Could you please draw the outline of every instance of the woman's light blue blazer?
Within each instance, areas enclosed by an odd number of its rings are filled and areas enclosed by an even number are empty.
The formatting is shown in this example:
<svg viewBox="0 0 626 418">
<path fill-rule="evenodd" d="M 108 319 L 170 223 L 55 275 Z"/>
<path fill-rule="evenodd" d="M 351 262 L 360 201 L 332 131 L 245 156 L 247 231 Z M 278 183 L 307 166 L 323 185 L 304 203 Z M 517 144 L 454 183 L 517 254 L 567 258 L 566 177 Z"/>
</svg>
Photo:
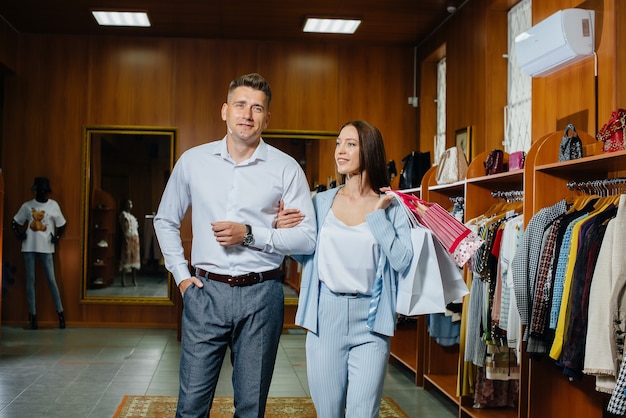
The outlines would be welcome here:
<svg viewBox="0 0 626 418">
<path fill-rule="evenodd" d="M 368 326 L 372 332 L 390 336 L 394 334 L 396 322 L 396 300 L 398 273 L 404 271 L 410 264 L 413 254 L 410 229 L 406 214 L 395 199 L 386 210 L 377 210 L 366 215 L 366 221 L 374 237 L 380 246 L 381 254 L 378 264 L 368 319 Z M 296 324 L 305 328 L 312 332 L 317 333 L 318 329 L 318 305 L 320 284 L 318 270 L 318 252 L 316 246 L 316 251 L 310 255 L 292 257 L 303 265 L 298 307 L 295 320 Z M 317 219 L 317 237 L 319 246 L 319 233 L 335 197 L 341 186 L 315 195 L 313 201 Z M 354 257 L 362 256 L 355 253 Z M 350 247 L 350 242 L 345 244 Z"/>
</svg>

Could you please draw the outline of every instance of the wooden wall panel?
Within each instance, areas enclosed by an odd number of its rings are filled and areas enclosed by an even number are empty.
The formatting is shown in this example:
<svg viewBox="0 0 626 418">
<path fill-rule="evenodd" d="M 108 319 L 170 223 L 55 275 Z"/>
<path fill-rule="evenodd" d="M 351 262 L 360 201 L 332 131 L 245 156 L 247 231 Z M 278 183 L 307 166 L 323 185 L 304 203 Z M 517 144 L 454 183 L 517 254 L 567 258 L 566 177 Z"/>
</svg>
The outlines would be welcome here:
<svg viewBox="0 0 626 418">
<path fill-rule="evenodd" d="M 434 138 L 437 132 L 437 66 L 439 61 L 445 57 L 445 45 L 424 59 L 420 64 L 419 112 L 420 116 L 419 120 L 420 134 L 418 139 L 420 144 L 415 148 L 422 152 L 431 152 L 431 162 L 434 163 L 435 155 L 434 153 L 435 149 Z"/>
<path fill-rule="evenodd" d="M 48 176 L 53 192 L 50 197 L 58 201 L 68 221 L 67 228 L 59 248 L 79 248 L 81 240 L 81 126 L 86 114 L 84 104 L 84 87 L 87 82 L 85 41 L 75 38 L 41 38 L 23 37 L 20 41 L 20 49 L 28 50 L 30 54 L 22 54 L 17 75 L 8 79 L 6 93 L 3 170 L 9 191 L 6 195 L 5 205 L 6 211 L 4 226 L 6 231 L 10 231 L 10 221 L 22 203 L 34 197 L 31 187 L 35 176 Z M 4 235 L 5 242 L 4 250 L 12 255 L 4 259 L 10 269 L 15 269 L 14 280 L 5 282 L 5 288 L 8 292 L 8 302 L 2 307 L 16 311 L 22 319 L 26 317 L 24 266 L 20 250 L 22 244 L 10 233 Z M 76 285 L 80 282 L 80 262 L 73 264 L 73 257 L 71 262 L 59 264 L 58 277 L 64 302 L 74 298 Z M 54 313 L 54 307 L 43 275 L 39 275 L 41 279 L 37 281 L 38 309 Z M 7 315 L 4 319 L 11 319 L 12 315 Z M 58 253 L 55 258 L 58 264 L 59 257 Z M 66 181 L 69 177 L 76 181 Z"/>
<path fill-rule="evenodd" d="M 339 102 L 338 93 L 340 60 L 338 48 L 331 44 L 264 43 L 259 46 L 258 71 L 271 82 L 273 93 L 270 128 L 275 129 L 335 131 L 339 122 Z M 280 67 L 276 66 L 276 62 L 283 62 Z"/>
<path fill-rule="evenodd" d="M 504 109 L 507 103 L 507 87 L 508 62 L 504 55 L 508 53 L 507 31 L 508 21 L 506 10 L 486 10 L 485 15 L 486 21 L 490 23 L 486 26 L 484 37 L 486 48 L 485 62 L 486 61 L 485 71 L 482 77 L 485 83 L 485 126 L 484 131 L 485 139 L 483 150 L 488 151 L 495 148 L 504 149 L 503 143 L 505 130 L 504 121 Z M 472 157 L 478 155 L 474 153 Z"/>
<path fill-rule="evenodd" d="M 91 124 L 104 125 L 142 125 L 146 126 L 161 125 L 169 126 L 172 122 L 172 91 L 174 62 L 172 41 L 141 38 L 134 39 L 122 38 L 101 38 L 90 44 L 89 81 L 87 103 L 89 110 L 88 120 Z"/>
<path fill-rule="evenodd" d="M 174 104 L 172 109 L 173 117 L 172 126 L 178 127 L 178 154 L 189 148 L 203 143 L 220 139 L 226 134 L 225 125 L 221 118 L 221 106 L 226 100 L 228 85 L 235 76 L 257 70 L 256 43 L 219 42 L 209 40 L 188 39 L 175 41 L 172 103 Z"/>
<path fill-rule="evenodd" d="M 501 148 L 504 135 L 503 110 L 506 100 L 506 61 L 502 56 L 506 51 L 506 12 L 500 3 L 496 9 L 491 1 L 480 0 L 475 2 L 469 2 L 447 21 L 442 30 L 431 37 L 418 51 L 418 62 L 422 71 L 420 75 L 420 125 L 421 129 L 420 150 L 433 150 L 433 137 L 436 132 L 436 110 L 434 102 L 436 91 L 436 72 L 434 62 L 446 56 L 446 147 L 454 146 L 454 132 L 468 126 L 473 126 L 473 156 L 494 148 Z"/>
<path fill-rule="evenodd" d="M 446 43 L 447 55 L 446 61 L 447 65 L 447 144 L 451 147 L 454 143 L 454 132 L 458 129 L 473 125 L 473 148 L 477 154 L 488 148 L 487 142 L 492 140 L 486 137 L 485 115 L 486 89 L 486 32 L 475 29 L 487 27 L 487 22 L 485 13 L 481 6 L 484 1 L 468 2 L 449 23 L 450 30 L 448 39 Z"/>
<path fill-rule="evenodd" d="M 416 113 L 406 102 L 413 85 L 413 49 L 409 47 L 343 49 L 333 44 L 301 45 L 290 43 L 209 40 L 88 37 L 31 35 L 20 37 L 18 72 L 7 79 L 3 157 L 2 166 L 7 184 L 5 230 L 10 227 L 10 219 L 23 201 L 32 198 L 31 188 L 33 176 L 44 175 L 50 177 L 54 193 L 50 197 L 59 201 L 68 220 L 68 228 L 56 256 L 67 320 L 70 325 L 143 326 L 177 326 L 178 306 L 79 304 L 81 284 L 82 212 L 82 128 L 86 125 L 110 125 L 171 126 L 178 129 L 178 154 L 195 145 L 221 138 L 226 132 L 219 112 L 230 81 L 241 74 L 258 71 L 270 81 L 274 90 L 271 129 L 335 130 L 350 116 L 378 122 L 391 150 L 389 157 L 398 160 L 408 145 L 416 142 Z M 27 315 L 25 300 L 23 264 L 19 246 L 12 234 L 5 234 L 4 259 L 9 267 L 16 269 L 15 280 L 8 285 L 2 309 L 4 323 L 25 323 Z M 42 325 L 53 324 L 57 319 L 44 280 L 38 280 L 38 316 Z M 320 148 L 320 180 L 325 183 L 328 175 L 334 175 L 333 141 L 327 141 Z M 189 246 L 191 234 L 188 219 L 183 226 L 183 241 Z"/>
<path fill-rule="evenodd" d="M 596 104 L 594 65 L 593 56 L 549 76 L 533 79 L 532 138 L 537 139 L 549 132 L 563 129 L 568 122 L 573 122 L 578 130 L 595 134 L 597 122 L 600 128 L 617 105 L 617 56 L 622 54 L 616 54 L 616 35 L 615 0 L 604 1 L 593 0 L 582 3 L 563 0 L 553 0 L 540 3 L 533 2 L 533 24 L 537 23 L 559 10 L 566 8 L 577 7 L 595 10 L 596 36 L 596 49 L 598 57 L 598 100 Z M 596 122 L 596 105 L 598 118 Z"/>
<path fill-rule="evenodd" d="M 626 53 L 616 54 L 616 64 L 612 71 L 613 78 L 616 84 L 615 93 L 616 94 L 614 107 L 619 107 L 626 108 L 626 80 L 622 77 L 614 76 L 617 74 L 623 74 L 626 69 Z M 626 47 L 626 25 L 622 24 L 617 25 L 616 21 L 624 22 L 626 15 L 626 4 L 623 2 L 615 1 L 615 13 L 611 18 L 612 23 L 615 27 L 616 33 L 614 51 L 624 51 Z M 600 128 L 602 127 L 603 117 L 607 108 L 602 106 L 600 116 Z M 609 14 L 605 13 L 604 19 L 609 19 Z M 603 86 L 601 90 L 604 92 L 607 89 Z M 603 84 L 605 82 L 603 78 Z"/>
<path fill-rule="evenodd" d="M 17 67 L 18 34 L 2 19 L 0 19 L 0 68 L 4 67 L 11 72 L 15 72 Z"/>
<path fill-rule="evenodd" d="M 408 103 L 408 98 L 413 96 L 414 63 L 413 49 L 385 47 L 343 47 L 341 55 L 341 77 L 339 89 L 339 122 L 335 130 L 349 120 L 363 119 L 375 125 L 381 132 L 385 142 L 387 159 L 396 161 L 398 172 L 401 168 L 400 160 L 418 146 L 416 121 L 418 110 Z M 392 185 L 397 188 L 398 179 Z"/>
<path fill-rule="evenodd" d="M 147 325 L 176 326 L 176 307 L 79 305 L 81 232 L 82 126 L 96 124 L 177 126 L 179 133 L 178 154 L 196 144 L 221 138 L 225 131 L 219 112 L 230 79 L 255 70 L 266 76 L 274 88 L 271 129 L 337 130 L 344 121 L 357 118 L 371 121 L 381 129 L 387 144 L 388 158 L 398 161 L 411 149 L 432 150 L 433 134 L 426 129 L 431 122 L 419 121 L 417 113 L 431 118 L 427 90 L 419 91 L 420 107 L 416 110 L 406 102 L 413 93 L 413 47 L 351 47 L 334 44 L 301 45 L 288 42 L 221 41 L 186 39 L 149 39 L 55 36 L 19 36 L 0 26 L 0 63 L 16 72 L 6 77 L 2 166 L 6 184 L 4 229 L 10 228 L 10 219 L 23 201 L 31 198 L 32 177 L 46 174 L 51 180 L 54 198 L 60 202 L 68 220 L 68 228 L 56 257 L 69 324 Z M 448 61 L 448 146 L 455 129 L 472 124 L 476 129 L 475 153 L 501 146 L 500 105 L 506 90 L 499 67 L 501 17 L 488 9 L 502 11 L 516 2 L 507 0 L 479 0 L 469 2 L 452 19 L 418 48 L 418 87 L 431 85 L 423 62 L 443 47 Z M 538 22 L 561 8 L 580 7 L 595 9 L 599 75 L 598 124 L 605 122 L 615 107 L 625 107 L 626 88 L 620 77 L 626 65 L 626 56 L 619 47 L 626 43 L 626 30 L 616 23 L 625 19 L 626 9 L 618 0 L 549 0 L 533 3 L 533 21 Z M 573 116 L 581 121 L 580 130 L 593 132 L 595 107 L 593 84 L 593 60 L 589 59 L 553 76 L 533 81 L 533 138 L 539 138 Z M 23 264 L 18 244 L 12 234 L 3 234 L 3 254 L 7 267 L 16 269 L 14 280 L 3 282 L 7 289 L 2 309 L 2 321 L 20 323 L 26 319 Z M 333 140 L 320 147 L 320 180 L 334 175 Z M 55 320 L 49 293 L 42 280 L 38 285 L 38 303 L 42 322 Z M 183 237 L 187 244 L 191 237 L 187 227 Z"/>
</svg>

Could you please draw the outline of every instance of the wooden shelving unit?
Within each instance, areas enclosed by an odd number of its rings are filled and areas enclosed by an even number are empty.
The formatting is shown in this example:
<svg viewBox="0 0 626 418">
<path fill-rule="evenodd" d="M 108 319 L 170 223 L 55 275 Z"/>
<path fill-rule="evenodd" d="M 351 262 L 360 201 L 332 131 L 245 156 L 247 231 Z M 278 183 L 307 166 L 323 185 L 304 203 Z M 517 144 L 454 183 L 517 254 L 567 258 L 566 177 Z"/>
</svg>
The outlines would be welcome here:
<svg viewBox="0 0 626 418">
<path fill-rule="evenodd" d="M 595 390 L 595 377 L 585 376 L 580 380 L 571 381 L 548 359 L 530 359 L 524 349 L 521 360 L 521 372 L 518 408 L 474 408 L 472 399 L 459 395 L 459 382 L 462 372 L 464 347 L 457 345 L 450 347 L 439 346 L 428 334 L 425 317 L 417 317 L 413 323 L 401 322 L 392 340 L 392 357 L 416 373 L 416 384 L 423 384 L 425 389 L 438 390 L 459 408 L 459 417 L 483 418 L 586 417 L 605 417 L 609 396 Z M 489 152 L 478 154 L 469 166 L 466 180 L 448 185 L 438 185 L 435 181 L 436 167 L 431 168 L 424 177 L 421 189 L 421 197 L 425 200 L 449 207 L 451 197 L 461 196 L 465 198 L 465 217 L 471 219 L 484 213 L 498 200 L 491 195 L 493 191 L 524 191 L 524 216 L 526 225 L 537 211 L 573 194 L 566 185 L 572 181 L 586 181 L 622 177 L 626 177 L 626 151 L 603 153 L 592 136 L 583 132 L 579 132 L 584 148 L 584 157 L 577 160 L 558 162 L 558 149 L 562 135 L 560 131 L 546 135 L 534 142 L 527 155 L 524 169 L 487 176 L 484 172 L 483 163 Z M 504 161 L 508 163 L 508 153 Z"/>
<path fill-rule="evenodd" d="M 532 147 L 536 150 L 531 169 L 534 183 L 532 205 L 532 212 L 524 214 L 527 222 L 540 209 L 554 204 L 560 200 L 572 195 L 566 184 L 571 181 L 579 182 L 621 177 L 626 177 L 626 151 L 610 153 L 601 153 L 593 136 L 579 131 L 579 135 L 585 146 L 584 158 L 558 163 L 558 151 L 562 133 L 558 132 L 548 135 Z M 526 397 L 524 404 L 526 411 L 525 417 L 545 416 L 558 417 L 578 416 L 583 417 L 603 417 L 608 415 L 605 411 L 609 396 L 595 390 L 595 377 L 584 375 L 581 380 L 571 380 L 558 369 L 551 360 L 546 358 L 541 360 L 528 359 L 523 371 L 528 380 Z"/>
<path fill-rule="evenodd" d="M 116 211 L 114 198 L 107 193 L 102 191 L 95 191 L 91 204 L 89 221 L 90 233 L 87 264 L 88 274 L 88 286 L 91 288 L 100 288 L 107 287 L 113 284 L 116 268 L 115 252 L 116 222 Z"/>
</svg>

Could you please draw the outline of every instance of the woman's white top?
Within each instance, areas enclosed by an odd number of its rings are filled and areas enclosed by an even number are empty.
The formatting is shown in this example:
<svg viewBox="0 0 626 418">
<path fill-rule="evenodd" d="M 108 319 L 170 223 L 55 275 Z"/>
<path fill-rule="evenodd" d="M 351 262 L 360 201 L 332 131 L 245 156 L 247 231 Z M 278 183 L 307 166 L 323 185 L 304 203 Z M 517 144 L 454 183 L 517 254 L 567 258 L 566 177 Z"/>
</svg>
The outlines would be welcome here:
<svg viewBox="0 0 626 418">
<path fill-rule="evenodd" d="M 338 293 L 356 293 L 370 295 L 375 278 L 377 264 L 380 254 L 380 249 L 366 222 L 353 226 L 346 225 L 336 217 L 331 208 L 319 234 L 318 253 L 318 261 L 319 279 L 332 291 Z"/>
</svg>

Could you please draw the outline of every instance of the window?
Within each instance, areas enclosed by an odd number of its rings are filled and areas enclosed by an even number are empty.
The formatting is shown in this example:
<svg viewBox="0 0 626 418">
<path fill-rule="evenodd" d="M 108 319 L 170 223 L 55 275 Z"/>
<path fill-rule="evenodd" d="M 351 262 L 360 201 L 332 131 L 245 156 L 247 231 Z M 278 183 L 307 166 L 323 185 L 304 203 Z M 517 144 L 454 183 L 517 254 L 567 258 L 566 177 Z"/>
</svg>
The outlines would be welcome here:
<svg viewBox="0 0 626 418">
<path fill-rule="evenodd" d="M 435 152 L 434 159 L 435 164 L 438 165 L 441 157 L 445 151 L 446 145 L 446 60 L 445 57 L 437 62 L 437 96 L 436 100 L 437 122 L 437 132 L 434 141 L 434 148 Z"/>
<path fill-rule="evenodd" d="M 507 105 L 505 109 L 505 129 L 504 150 L 509 153 L 515 151 L 529 151 L 531 144 L 531 120 L 532 78 L 524 73 L 518 65 L 514 49 L 514 39 L 518 34 L 532 26 L 532 0 L 523 0 L 508 12 L 508 86 Z"/>
</svg>

